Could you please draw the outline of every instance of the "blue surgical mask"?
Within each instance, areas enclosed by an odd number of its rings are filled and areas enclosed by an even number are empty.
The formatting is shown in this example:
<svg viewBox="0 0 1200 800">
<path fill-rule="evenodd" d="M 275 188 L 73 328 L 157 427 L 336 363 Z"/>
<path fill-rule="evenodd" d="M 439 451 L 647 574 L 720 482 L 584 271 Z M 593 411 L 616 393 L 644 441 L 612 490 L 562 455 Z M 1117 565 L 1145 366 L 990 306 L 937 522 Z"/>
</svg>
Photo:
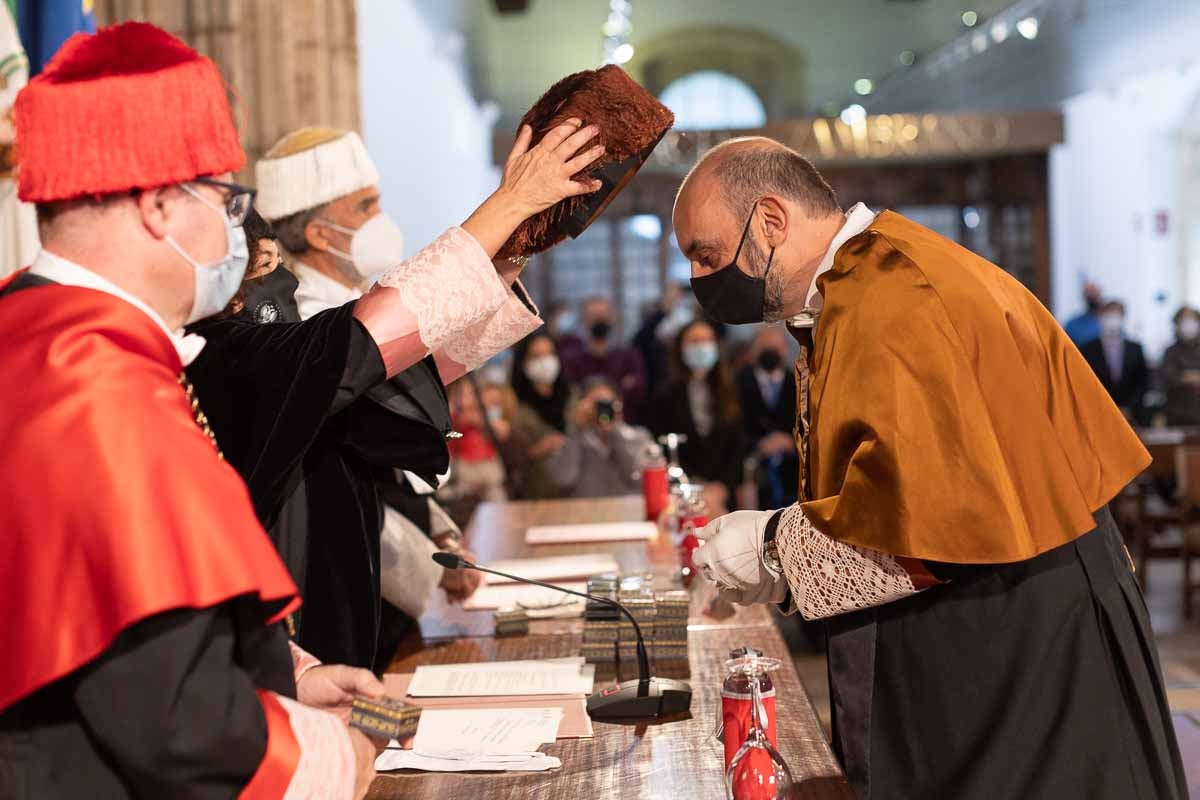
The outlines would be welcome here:
<svg viewBox="0 0 1200 800">
<path fill-rule="evenodd" d="M 695 372 L 706 372 L 712 369 L 717 363 L 719 359 L 719 349 L 716 342 L 701 342 L 683 346 L 682 357 L 685 364 L 689 369 Z"/>
<path fill-rule="evenodd" d="M 202 265 L 193 258 L 168 234 L 164 240 L 193 267 L 194 274 L 194 296 L 191 310 L 184 325 L 193 323 L 222 311 L 237 292 L 245 274 L 249 259 L 247 240 L 242 226 L 234 226 L 225 210 L 211 202 L 184 183 L 181 188 L 200 202 L 218 214 L 224 223 L 227 242 L 227 252 L 223 259 L 211 265 Z"/>
</svg>

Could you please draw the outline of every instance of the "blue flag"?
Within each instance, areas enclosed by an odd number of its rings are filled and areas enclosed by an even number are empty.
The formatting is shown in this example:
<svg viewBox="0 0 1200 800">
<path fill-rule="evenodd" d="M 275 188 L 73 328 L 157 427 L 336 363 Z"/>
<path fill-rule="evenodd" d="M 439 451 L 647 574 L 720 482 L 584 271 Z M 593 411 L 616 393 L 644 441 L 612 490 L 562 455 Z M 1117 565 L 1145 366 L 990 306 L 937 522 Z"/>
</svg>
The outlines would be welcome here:
<svg viewBox="0 0 1200 800">
<path fill-rule="evenodd" d="M 31 76 L 38 73 L 70 36 L 78 32 L 95 32 L 95 21 L 93 11 L 93 0 L 16 0 L 16 14 L 20 36 L 28 56 Z"/>
</svg>

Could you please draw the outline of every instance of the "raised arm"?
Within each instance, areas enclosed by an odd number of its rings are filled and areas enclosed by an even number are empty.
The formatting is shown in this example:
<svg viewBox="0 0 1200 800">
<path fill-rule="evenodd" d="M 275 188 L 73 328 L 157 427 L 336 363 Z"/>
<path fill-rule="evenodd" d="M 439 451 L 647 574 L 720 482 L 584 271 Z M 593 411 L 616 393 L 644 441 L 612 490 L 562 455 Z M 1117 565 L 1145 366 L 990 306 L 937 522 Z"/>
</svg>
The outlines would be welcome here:
<svg viewBox="0 0 1200 800">
<path fill-rule="evenodd" d="M 599 132 L 595 126 L 580 127 L 580 120 L 571 120 L 549 132 L 531 149 L 532 130 L 523 127 L 506 163 L 501 186 L 459 227 L 452 228 L 411 258 L 388 271 L 358 303 L 354 313 L 378 345 L 389 377 L 407 368 L 431 353 L 446 350 L 438 365 L 447 364 L 442 380 L 454 374 L 448 362 L 456 362 L 463 371 L 477 366 L 478 350 L 466 348 L 460 340 L 483 337 L 490 342 L 529 326 L 537 311 L 529 305 L 524 316 L 511 302 L 520 301 L 511 285 L 516 276 L 491 264 L 495 254 L 524 220 L 568 197 L 597 190 L 600 181 L 581 182 L 571 178 L 602 155 L 604 149 L 598 145 L 579 152 Z"/>
</svg>

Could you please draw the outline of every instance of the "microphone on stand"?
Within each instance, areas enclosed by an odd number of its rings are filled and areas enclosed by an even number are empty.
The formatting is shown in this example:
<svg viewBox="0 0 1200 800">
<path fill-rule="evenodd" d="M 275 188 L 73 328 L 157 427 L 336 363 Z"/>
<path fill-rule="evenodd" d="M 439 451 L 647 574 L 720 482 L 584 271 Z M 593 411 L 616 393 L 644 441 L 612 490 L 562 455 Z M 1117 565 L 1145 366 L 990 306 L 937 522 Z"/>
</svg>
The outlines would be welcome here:
<svg viewBox="0 0 1200 800">
<path fill-rule="evenodd" d="M 632 623 L 637 638 L 636 649 L 638 664 L 638 678 L 626 681 L 592 694 L 587 700 L 587 708 L 590 718 L 601 720 L 624 720 L 649 719 L 689 711 L 692 693 L 690 685 L 684 681 L 651 676 L 643 635 L 637 620 L 624 605 L 608 598 L 576 591 L 552 584 L 508 574 L 472 563 L 451 552 L 438 552 L 431 555 L 434 562 L 447 569 L 471 569 L 500 576 L 517 582 L 539 586 L 590 600 L 616 608 Z"/>
</svg>

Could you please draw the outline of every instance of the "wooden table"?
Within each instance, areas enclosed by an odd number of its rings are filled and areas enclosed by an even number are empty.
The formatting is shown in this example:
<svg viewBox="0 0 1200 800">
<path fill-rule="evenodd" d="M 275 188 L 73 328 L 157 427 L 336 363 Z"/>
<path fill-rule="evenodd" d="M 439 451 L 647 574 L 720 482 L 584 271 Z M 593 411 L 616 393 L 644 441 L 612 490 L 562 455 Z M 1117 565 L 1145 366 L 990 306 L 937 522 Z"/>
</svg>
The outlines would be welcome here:
<svg viewBox="0 0 1200 800">
<path fill-rule="evenodd" d="M 776 674 L 779 748 L 797 780 L 796 798 L 853 798 L 767 608 L 751 606 L 717 620 L 703 613 L 713 594 L 712 587 L 701 582 L 693 586 L 689 625 L 689 679 L 694 691 L 690 715 L 669 722 L 635 725 L 594 724 L 595 736 L 589 740 L 563 740 L 543 749 L 562 760 L 562 768 L 542 773 L 445 774 L 393 773 L 378 776 L 368 797 L 374 800 L 433 798 L 553 798 L 557 800 L 584 800 L 588 798 L 721 798 L 724 794 L 722 745 L 712 736 L 720 713 L 720 691 L 727 654 L 734 646 L 751 645 L 785 662 Z M 664 541 L 585 545 L 525 545 L 524 530 L 531 525 L 576 522 L 637 521 L 643 512 L 640 497 L 483 504 L 466 532 L 466 544 L 484 564 L 494 559 L 611 551 L 624 571 L 648 569 L 667 580 L 677 566 L 674 548 Z M 410 637 L 396 655 L 388 671 L 411 672 L 418 665 L 579 655 L 582 629 L 581 620 L 534 620 L 527 636 L 494 639 L 490 612 L 470 612 L 440 602 L 420 619 L 421 635 Z"/>
</svg>

